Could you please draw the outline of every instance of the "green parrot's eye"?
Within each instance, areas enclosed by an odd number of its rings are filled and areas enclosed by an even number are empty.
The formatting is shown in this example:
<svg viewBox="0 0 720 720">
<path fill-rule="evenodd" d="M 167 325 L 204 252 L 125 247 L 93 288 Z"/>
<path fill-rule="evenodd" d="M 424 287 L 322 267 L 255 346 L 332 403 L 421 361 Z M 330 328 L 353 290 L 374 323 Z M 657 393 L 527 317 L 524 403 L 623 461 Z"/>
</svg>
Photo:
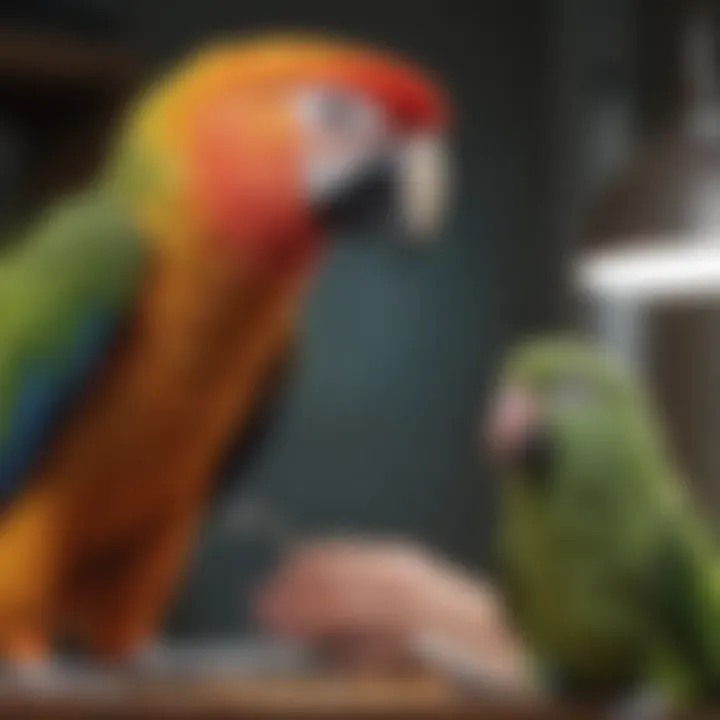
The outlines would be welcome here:
<svg viewBox="0 0 720 720">
<path fill-rule="evenodd" d="M 586 407 L 592 400 L 594 396 L 594 392 L 588 383 L 579 378 L 565 378 L 555 382 L 549 388 L 546 396 L 553 408 L 569 410 Z"/>
</svg>

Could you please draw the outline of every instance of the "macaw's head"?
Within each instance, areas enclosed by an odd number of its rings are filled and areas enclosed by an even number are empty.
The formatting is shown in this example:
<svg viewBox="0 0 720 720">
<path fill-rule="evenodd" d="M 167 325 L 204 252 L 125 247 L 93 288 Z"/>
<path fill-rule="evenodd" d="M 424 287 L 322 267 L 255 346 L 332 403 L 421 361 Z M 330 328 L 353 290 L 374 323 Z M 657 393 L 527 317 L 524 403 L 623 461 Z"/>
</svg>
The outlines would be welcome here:
<svg viewBox="0 0 720 720">
<path fill-rule="evenodd" d="M 616 482 L 623 483 L 665 475 L 668 467 L 660 434 L 647 401 L 629 373 L 589 344 L 574 340 L 551 339 L 529 342 L 512 352 L 501 373 L 498 389 L 487 419 L 484 440 L 491 457 L 505 477 L 519 478 L 528 488 L 551 493 L 560 484 Z"/>
<path fill-rule="evenodd" d="M 258 272 L 274 272 L 312 258 L 327 236 L 367 228 L 395 226 L 413 236 L 433 235 L 445 205 L 448 176 L 443 139 L 447 113 L 444 97 L 436 85 L 407 62 L 373 50 L 343 42 L 300 37 L 253 39 L 202 52 L 142 97 L 131 118 L 114 168 L 144 210 L 168 234 L 202 237 Z"/>
</svg>

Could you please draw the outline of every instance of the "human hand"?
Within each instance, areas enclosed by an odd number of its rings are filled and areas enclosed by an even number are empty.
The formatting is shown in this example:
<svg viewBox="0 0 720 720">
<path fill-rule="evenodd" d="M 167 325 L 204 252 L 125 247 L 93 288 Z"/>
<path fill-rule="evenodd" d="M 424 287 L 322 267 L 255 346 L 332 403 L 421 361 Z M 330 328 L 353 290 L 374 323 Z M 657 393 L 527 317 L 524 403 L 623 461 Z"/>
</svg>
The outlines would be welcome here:
<svg viewBox="0 0 720 720">
<path fill-rule="evenodd" d="M 421 636 L 441 637 L 481 656 L 484 661 L 506 670 L 519 661 L 519 648 L 508 628 L 502 601 L 490 584 L 470 577 L 460 569 L 417 547 L 402 543 L 347 539 L 311 543 L 299 549 L 284 562 L 259 594 L 255 605 L 258 619 L 273 634 L 307 642 L 332 650 L 337 660 L 362 669 L 382 670 L 407 668 L 417 662 L 416 641 Z"/>
</svg>

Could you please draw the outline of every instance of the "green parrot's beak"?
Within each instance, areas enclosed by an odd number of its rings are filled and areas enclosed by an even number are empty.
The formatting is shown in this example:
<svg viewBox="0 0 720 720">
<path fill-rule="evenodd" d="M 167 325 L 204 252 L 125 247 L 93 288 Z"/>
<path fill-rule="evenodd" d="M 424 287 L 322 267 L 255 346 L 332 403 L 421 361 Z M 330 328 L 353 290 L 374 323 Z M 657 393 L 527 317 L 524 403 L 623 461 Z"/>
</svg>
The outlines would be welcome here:
<svg viewBox="0 0 720 720">
<path fill-rule="evenodd" d="M 537 408 L 530 392 L 519 386 L 507 386 L 500 389 L 490 408 L 485 435 L 488 449 L 492 457 L 500 459 L 513 455 L 519 447 L 523 445 L 527 436 L 531 431 L 537 420 Z"/>
<path fill-rule="evenodd" d="M 539 404 L 528 390 L 520 386 L 506 386 L 501 388 L 491 406 L 487 422 L 485 436 L 486 445 L 490 459 L 499 469 L 516 471 L 529 478 L 538 479 L 545 476 L 552 460 L 554 443 L 551 435 L 542 419 Z"/>
</svg>

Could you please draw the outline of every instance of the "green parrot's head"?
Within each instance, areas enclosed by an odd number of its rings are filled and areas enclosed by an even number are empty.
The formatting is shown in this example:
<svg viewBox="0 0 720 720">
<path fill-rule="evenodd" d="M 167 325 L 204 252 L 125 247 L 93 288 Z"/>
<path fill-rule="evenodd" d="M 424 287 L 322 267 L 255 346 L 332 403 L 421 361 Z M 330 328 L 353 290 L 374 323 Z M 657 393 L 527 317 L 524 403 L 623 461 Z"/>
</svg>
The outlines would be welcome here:
<svg viewBox="0 0 720 720">
<path fill-rule="evenodd" d="M 614 479 L 644 477 L 655 474 L 651 468 L 666 461 L 661 456 L 663 445 L 646 399 L 634 379 L 619 365 L 589 344 L 571 339 L 548 339 L 528 342 L 511 353 L 502 370 L 497 394 L 491 406 L 485 431 L 485 438 L 491 457 L 504 475 L 519 479 L 528 486 L 542 488 L 565 477 L 593 476 L 600 477 L 612 474 Z"/>
</svg>

